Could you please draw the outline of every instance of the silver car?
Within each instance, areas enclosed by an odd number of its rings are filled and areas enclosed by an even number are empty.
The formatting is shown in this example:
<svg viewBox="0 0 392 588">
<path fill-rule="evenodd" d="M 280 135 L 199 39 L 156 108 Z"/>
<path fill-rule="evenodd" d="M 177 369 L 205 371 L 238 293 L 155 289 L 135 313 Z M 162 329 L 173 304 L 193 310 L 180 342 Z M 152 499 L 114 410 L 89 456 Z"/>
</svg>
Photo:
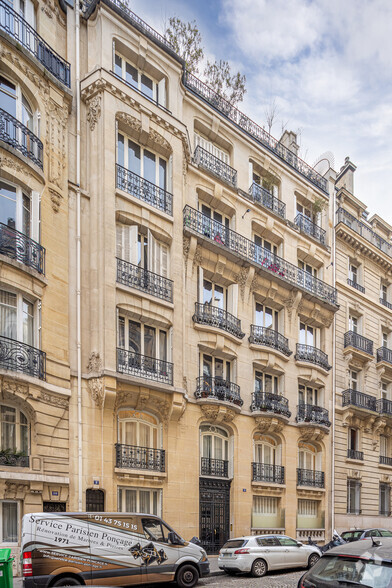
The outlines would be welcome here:
<svg viewBox="0 0 392 588">
<path fill-rule="evenodd" d="M 238 573 L 250 572 L 254 577 L 262 577 L 270 570 L 297 567 L 312 567 L 319 559 L 321 554 L 317 546 L 303 544 L 285 535 L 261 535 L 244 537 L 228 540 L 221 548 L 218 559 L 219 568 L 231 575 Z"/>
</svg>

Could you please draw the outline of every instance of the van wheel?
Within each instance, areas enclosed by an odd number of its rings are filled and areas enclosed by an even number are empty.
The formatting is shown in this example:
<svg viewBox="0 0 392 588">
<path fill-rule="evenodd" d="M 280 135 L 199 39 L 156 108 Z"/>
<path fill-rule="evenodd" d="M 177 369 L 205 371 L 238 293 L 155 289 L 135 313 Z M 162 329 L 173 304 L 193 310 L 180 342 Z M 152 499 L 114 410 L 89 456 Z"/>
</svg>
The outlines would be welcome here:
<svg viewBox="0 0 392 588">
<path fill-rule="evenodd" d="M 176 579 L 177 585 L 181 588 L 193 588 L 197 583 L 199 579 L 199 575 L 198 571 L 194 566 L 190 565 L 183 565 L 178 572 Z"/>
<path fill-rule="evenodd" d="M 260 577 L 264 576 L 267 572 L 267 566 L 266 562 L 262 559 L 258 559 L 254 561 L 252 566 L 251 573 L 253 577 Z"/>
<path fill-rule="evenodd" d="M 52 587 L 73 586 L 80 586 L 81 582 L 76 578 L 71 576 L 67 577 L 62 577 L 57 580 L 51 585 Z"/>
</svg>

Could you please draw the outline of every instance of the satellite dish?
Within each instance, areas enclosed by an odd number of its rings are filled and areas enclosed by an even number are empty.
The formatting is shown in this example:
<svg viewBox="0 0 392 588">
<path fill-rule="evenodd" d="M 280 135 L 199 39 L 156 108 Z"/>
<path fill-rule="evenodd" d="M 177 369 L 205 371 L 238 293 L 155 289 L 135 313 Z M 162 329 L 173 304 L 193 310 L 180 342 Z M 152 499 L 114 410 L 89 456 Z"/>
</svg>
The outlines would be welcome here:
<svg viewBox="0 0 392 588">
<path fill-rule="evenodd" d="M 334 156 L 331 151 L 327 151 L 319 156 L 313 166 L 313 167 L 320 175 L 324 175 L 330 168 L 334 168 Z"/>
</svg>

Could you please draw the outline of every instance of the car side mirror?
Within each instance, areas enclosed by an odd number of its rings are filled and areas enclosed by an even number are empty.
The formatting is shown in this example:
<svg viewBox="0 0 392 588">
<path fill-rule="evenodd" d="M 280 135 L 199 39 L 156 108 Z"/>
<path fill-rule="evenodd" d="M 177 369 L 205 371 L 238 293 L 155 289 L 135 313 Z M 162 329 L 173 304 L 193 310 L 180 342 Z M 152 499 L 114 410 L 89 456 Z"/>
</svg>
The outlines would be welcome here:
<svg viewBox="0 0 392 588">
<path fill-rule="evenodd" d="M 297 545 L 298 547 L 302 547 L 303 545 L 303 543 L 302 542 L 298 542 L 297 540 Z"/>
<path fill-rule="evenodd" d="M 170 531 L 168 535 L 168 541 L 170 544 L 177 545 L 184 545 L 184 541 L 173 531 Z"/>
</svg>

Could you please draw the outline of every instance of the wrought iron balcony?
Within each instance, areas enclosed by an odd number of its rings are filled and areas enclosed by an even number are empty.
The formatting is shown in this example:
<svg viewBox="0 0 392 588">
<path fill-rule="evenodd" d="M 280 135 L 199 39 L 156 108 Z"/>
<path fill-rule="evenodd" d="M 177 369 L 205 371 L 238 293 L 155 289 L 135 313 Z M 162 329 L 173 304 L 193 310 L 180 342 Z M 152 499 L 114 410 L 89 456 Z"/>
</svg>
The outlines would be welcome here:
<svg viewBox="0 0 392 588">
<path fill-rule="evenodd" d="M 326 231 L 319 226 L 304 215 L 300 213 L 298 213 L 294 221 L 295 225 L 300 229 L 300 231 L 312 237 L 323 245 L 326 245 Z"/>
<path fill-rule="evenodd" d="M 387 307 L 388 309 L 392 310 L 392 303 L 388 302 L 385 298 L 381 298 L 380 296 L 380 303 Z"/>
<path fill-rule="evenodd" d="M 288 339 L 281 334 L 279 332 L 269 328 L 256 325 L 251 325 L 250 330 L 249 343 L 254 344 L 270 347 L 279 351 L 288 357 L 293 353 L 290 351 Z"/>
<path fill-rule="evenodd" d="M 359 334 L 352 331 L 349 331 L 344 334 L 344 346 L 345 348 L 350 346 L 354 348 L 373 356 L 373 341 Z"/>
<path fill-rule="evenodd" d="M 262 463 L 256 462 L 252 462 L 252 479 L 253 481 L 273 483 L 280 484 L 284 484 L 285 480 L 285 468 L 282 466 L 273 465 Z"/>
<path fill-rule="evenodd" d="M 116 458 L 116 468 L 125 468 L 163 472 L 165 472 L 165 450 L 144 447 L 121 444 L 115 444 Z"/>
<path fill-rule="evenodd" d="M 0 222 L 0 254 L 16 260 L 34 269 L 39 273 L 45 275 L 45 248 L 22 233 Z"/>
<path fill-rule="evenodd" d="M 29 455 L 23 455 L 17 452 L 10 450 L 0 450 L 0 466 L 23 467 L 29 467 Z"/>
<path fill-rule="evenodd" d="M 331 423 L 329 420 L 329 415 L 328 410 L 322 407 L 317 405 L 305 404 L 298 404 L 297 409 L 296 423 L 305 423 L 321 425 L 327 427 L 331 427 Z"/>
<path fill-rule="evenodd" d="M 124 260 L 117 258 L 117 282 L 127 286 L 132 287 L 169 302 L 173 302 L 173 281 Z"/>
<path fill-rule="evenodd" d="M 376 409 L 378 413 L 387 415 L 392 416 L 392 401 L 384 398 L 383 398 L 376 400 Z"/>
<path fill-rule="evenodd" d="M 348 285 L 356 289 L 362 293 L 365 293 L 365 288 L 357 282 L 349 278 L 347 280 Z"/>
<path fill-rule="evenodd" d="M 340 207 L 336 212 L 336 224 L 343 223 L 365 239 L 388 256 L 392 257 L 392 244 L 381 237 L 363 222 L 359 220 L 344 209 Z"/>
<path fill-rule="evenodd" d="M 282 218 L 285 218 L 285 213 L 286 207 L 285 203 L 280 200 L 274 196 L 266 189 L 254 182 L 253 182 L 249 189 L 249 193 L 250 197 L 254 203 L 260 205 L 265 208 L 271 211 Z"/>
<path fill-rule="evenodd" d="M 325 488 L 325 477 L 324 472 L 320 471 L 312 470 L 297 468 L 297 486 L 308 486 L 321 488 Z"/>
<path fill-rule="evenodd" d="M 355 406 L 359 408 L 377 412 L 376 398 L 373 396 L 352 389 L 348 389 L 343 392 L 342 397 L 342 407 L 351 406 Z"/>
<path fill-rule="evenodd" d="M 246 335 L 241 330 L 241 321 L 230 313 L 222 309 L 213 306 L 209 304 L 203 304 L 195 302 L 195 312 L 192 318 L 194 322 L 219 328 L 241 339 Z"/>
<path fill-rule="evenodd" d="M 197 386 L 195 396 L 198 399 L 211 399 L 229 402 L 240 407 L 243 405 L 243 401 L 240 395 L 240 387 L 236 384 L 218 377 L 206 376 L 197 377 Z"/>
<path fill-rule="evenodd" d="M 377 350 L 377 362 L 385 362 L 391 364 L 392 364 L 392 350 L 384 346 L 383 346 L 378 349 Z"/>
<path fill-rule="evenodd" d="M 382 465 L 386 465 L 392 467 L 392 457 L 389 457 L 380 455 L 379 458 L 379 463 Z"/>
<path fill-rule="evenodd" d="M 46 375 L 46 354 L 42 351 L 22 342 L 2 336 L 0 336 L 0 368 L 10 370 L 16 372 L 21 372 L 45 381 Z"/>
<path fill-rule="evenodd" d="M 200 146 L 199 144 L 195 150 L 193 159 L 194 163 L 208 171 L 221 180 L 235 188 L 237 185 L 237 171 L 229 165 Z"/>
<path fill-rule="evenodd" d="M 121 348 L 117 348 L 117 371 L 129 375 L 135 376 L 170 385 L 173 385 L 173 364 L 159 359 L 146 356 Z"/>
<path fill-rule="evenodd" d="M 329 371 L 332 366 L 328 362 L 328 355 L 321 350 L 315 347 L 308 345 L 297 343 L 296 348 L 295 360 L 302 361 L 312 363 L 319 366 L 325 370 Z"/>
<path fill-rule="evenodd" d="M 302 269 L 290 263 L 232 230 L 227 228 L 221 223 L 186 205 L 183 212 L 184 231 L 199 235 L 218 246 L 251 263 L 264 270 L 269 275 L 273 275 L 277 278 L 309 293 L 333 306 L 337 307 L 337 292 L 335 288 L 316 278 Z"/>
<path fill-rule="evenodd" d="M 358 451 L 353 449 L 348 449 L 347 452 L 347 458 L 351 459 L 362 460 L 364 459 L 364 455 L 362 451 Z"/>
<path fill-rule="evenodd" d="M 170 215 L 172 215 L 172 194 L 162 188 L 120 165 L 116 163 L 116 187 L 127 192 L 133 196 Z"/>
<path fill-rule="evenodd" d="M 268 392 L 265 393 L 257 391 L 252 394 L 252 402 L 250 408 L 252 412 L 258 412 L 271 413 L 275 415 L 281 415 L 289 419 L 291 415 L 289 408 L 288 399 L 280 395 Z"/>
<path fill-rule="evenodd" d="M 275 155 L 284 161 L 307 179 L 323 191 L 328 194 L 328 180 L 322 176 L 281 143 L 270 135 L 265 129 L 255 123 L 248 117 L 223 98 L 216 92 L 188 71 L 184 70 L 183 79 L 184 86 L 191 91 L 218 111 L 254 140 L 271 151 Z"/>
<path fill-rule="evenodd" d="M 202 476 L 210 476 L 221 477 L 228 478 L 228 461 L 226 460 L 201 457 L 201 468 L 200 472 Z"/>
<path fill-rule="evenodd" d="M 34 28 L 15 11 L 11 7 L 6 1 L 0 0 L 0 29 L 12 37 L 16 42 L 30 53 L 56 78 L 66 86 L 70 88 L 70 67 L 69 63 L 53 50 L 40 35 L 38 35 Z"/>
<path fill-rule="evenodd" d="M 10 114 L 1 108 L 0 109 L 0 139 L 15 149 L 19 151 L 39 167 L 43 170 L 43 144 L 37 136 L 18 120 Z"/>
</svg>

